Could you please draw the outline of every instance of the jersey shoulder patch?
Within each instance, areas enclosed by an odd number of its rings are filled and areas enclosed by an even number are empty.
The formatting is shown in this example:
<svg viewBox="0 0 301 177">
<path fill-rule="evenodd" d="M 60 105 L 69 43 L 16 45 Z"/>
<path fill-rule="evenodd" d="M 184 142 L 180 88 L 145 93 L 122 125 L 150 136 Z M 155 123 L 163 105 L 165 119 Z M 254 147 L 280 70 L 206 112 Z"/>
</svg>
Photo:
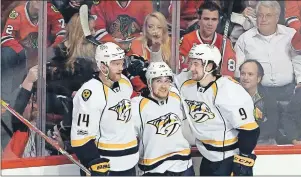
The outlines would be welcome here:
<svg viewBox="0 0 301 177">
<path fill-rule="evenodd" d="M 83 100 L 86 101 L 91 97 L 92 93 L 92 91 L 88 89 L 85 89 L 83 90 L 81 95 Z"/>
<path fill-rule="evenodd" d="M 16 19 L 18 16 L 19 15 L 18 12 L 17 12 L 14 10 L 12 10 L 9 15 L 9 18 L 12 19 Z"/>
<path fill-rule="evenodd" d="M 56 13 L 60 11 L 53 5 L 51 5 L 51 9 L 55 12 L 56 12 Z"/>
<path fill-rule="evenodd" d="M 98 0 L 93 0 L 93 4 L 97 5 L 98 4 L 101 2 Z"/>
</svg>

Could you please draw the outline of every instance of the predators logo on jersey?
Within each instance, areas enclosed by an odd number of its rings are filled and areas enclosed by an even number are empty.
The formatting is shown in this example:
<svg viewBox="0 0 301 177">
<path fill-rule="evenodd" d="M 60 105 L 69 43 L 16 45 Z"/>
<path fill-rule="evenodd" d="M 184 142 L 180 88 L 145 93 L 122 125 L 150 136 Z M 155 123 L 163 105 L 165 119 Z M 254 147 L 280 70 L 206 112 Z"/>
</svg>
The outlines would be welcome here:
<svg viewBox="0 0 301 177">
<path fill-rule="evenodd" d="M 172 113 L 168 113 L 168 114 L 161 116 L 160 117 L 153 120 L 147 122 L 147 124 L 154 125 L 156 128 L 157 129 L 156 134 L 165 135 L 168 137 L 172 135 L 177 132 L 181 125 L 181 123 L 180 119 L 176 114 Z"/>
<path fill-rule="evenodd" d="M 123 99 L 114 106 L 110 107 L 109 110 L 114 111 L 116 112 L 118 117 L 117 116 L 117 120 L 124 121 L 126 124 L 131 118 L 131 104 L 130 100 L 124 99 Z"/>
<path fill-rule="evenodd" d="M 215 114 L 214 114 L 206 103 L 202 102 L 187 100 L 185 100 L 189 108 L 189 115 L 193 118 L 196 123 L 201 123 L 206 121 L 215 117 Z"/>
</svg>

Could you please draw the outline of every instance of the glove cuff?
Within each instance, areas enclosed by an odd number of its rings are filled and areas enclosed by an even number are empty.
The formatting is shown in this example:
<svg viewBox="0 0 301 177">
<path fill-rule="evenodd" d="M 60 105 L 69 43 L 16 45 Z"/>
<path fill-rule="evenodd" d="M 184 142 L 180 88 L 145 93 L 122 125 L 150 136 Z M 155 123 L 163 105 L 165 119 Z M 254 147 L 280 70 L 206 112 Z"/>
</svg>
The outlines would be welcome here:
<svg viewBox="0 0 301 177">
<path fill-rule="evenodd" d="M 99 173 L 104 174 L 108 173 L 110 169 L 110 166 L 109 159 L 103 158 L 98 158 L 93 160 L 88 164 L 88 166 L 90 171 Z"/>
<path fill-rule="evenodd" d="M 256 157 L 254 154 L 249 155 L 251 156 L 238 155 L 234 155 L 234 163 L 237 163 L 245 166 L 252 167 L 254 166 Z"/>
</svg>

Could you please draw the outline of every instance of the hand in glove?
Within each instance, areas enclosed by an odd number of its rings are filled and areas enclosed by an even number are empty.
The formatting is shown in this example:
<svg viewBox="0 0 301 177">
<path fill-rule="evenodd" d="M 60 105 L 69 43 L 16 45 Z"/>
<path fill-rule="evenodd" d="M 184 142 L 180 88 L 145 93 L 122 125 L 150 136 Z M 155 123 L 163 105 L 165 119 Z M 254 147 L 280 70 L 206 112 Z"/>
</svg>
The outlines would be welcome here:
<svg viewBox="0 0 301 177">
<path fill-rule="evenodd" d="M 132 55 L 131 57 L 130 55 L 130 63 L 127 69 L 128 72 L 130 76 L 134 76 L 132 77 L 139 76 L 146 71 L 146 66 L 147 68 L 145 61 L 143 57 L 139 57 L 139 56 Z"/>
<path fill-rule="evenodd" d="M 91 173 L 91 176 L 108 176 L 110 169 L 110 164 L 109 162 L 110 160 L 106 158 L 98 158 L 93 160 L 88 164 L 88 168 Z"/>
<path fill-rule="evenodd" d="M 233 168 L 231 176 L 253 176 L 253 167 L 256 159 L 256 155 L 252 154 L 247 155 L 243 154 L 239 154 L 241 155 L 234 155 L 234 159 Z"/>
</svg>

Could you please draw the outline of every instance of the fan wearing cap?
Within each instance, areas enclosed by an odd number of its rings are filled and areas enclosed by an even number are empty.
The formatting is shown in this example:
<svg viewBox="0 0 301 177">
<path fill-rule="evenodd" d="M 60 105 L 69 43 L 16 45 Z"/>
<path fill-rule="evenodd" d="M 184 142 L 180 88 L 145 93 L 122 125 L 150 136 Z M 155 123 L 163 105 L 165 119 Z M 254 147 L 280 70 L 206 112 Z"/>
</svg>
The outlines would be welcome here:
<svg viewBox="0 0 301 177">
<path fill-rule="evenodd" d="M 185 113 L 191 130 L 192 135 L 196 138 L 196 145 L 203 157 L 200 168 L 200 176 L 214 176 L 219 175 L 223 176 L 236 175 L 242 175 L 244 176 L 253 175 L 252 169 L 255 162 L 256 157 L 252 152 L 256 145 L 259 134 L 259 128 L 256 122 L 253 114 L 254 106 L 252 99 L 240 84 L 228 77 L 220 76 L 218 72 L 220 66 L 221 56 L 220 51 L 214 46 L 206 44 L 200 44 L 192 47 L 189 53 L 189 71 L 181 73 L 175 77 L 175 83 L 181 94 L 183 101 Z"/>
<path fill-rule="evenodd" d="M 147 95 L 139 96 L 132 99 L 132 109 L 133 119 L 135 123 L 135 128 L 137 136 L 139 140 L 140 161 L 138 166 L 141 171 L 143 171 L 145 176 L 152 176 L 156 175 L 165 176 L 194 176 L 194 173 L 192 165 L 190 146 L 188 142 L 184 137 L 182 133 L 182 124 L 184 117 L 181 108 L 181 103 L 180 98 L 174 87 L 172 89 L 173 75 L 172 71 L 165 62 L 151 62 L 146 72 L 146 78 L 148 87 L 151 92 Z"/>
<path fill-rule="evenodd" d="M 71 145 L 82 164 L 90 170 L 92 175 L 102 175 L 118 176 L 122 175 L 131 176 L 135 175 L 135 166 L 138 161 L 138 144 L 133 124 L 131 118 L 131 102 L 130 98 L 132 94 L 133 90 L 131 83 L 122 73 L 125 54 L 123 50 L 116 44 L 109 42 L 96 47 L 95 60 L 99 70 L 97 75 L 82 86 L 76 94 L 73 100 L 73 106 L 71 136 Z"/>
</svg>

